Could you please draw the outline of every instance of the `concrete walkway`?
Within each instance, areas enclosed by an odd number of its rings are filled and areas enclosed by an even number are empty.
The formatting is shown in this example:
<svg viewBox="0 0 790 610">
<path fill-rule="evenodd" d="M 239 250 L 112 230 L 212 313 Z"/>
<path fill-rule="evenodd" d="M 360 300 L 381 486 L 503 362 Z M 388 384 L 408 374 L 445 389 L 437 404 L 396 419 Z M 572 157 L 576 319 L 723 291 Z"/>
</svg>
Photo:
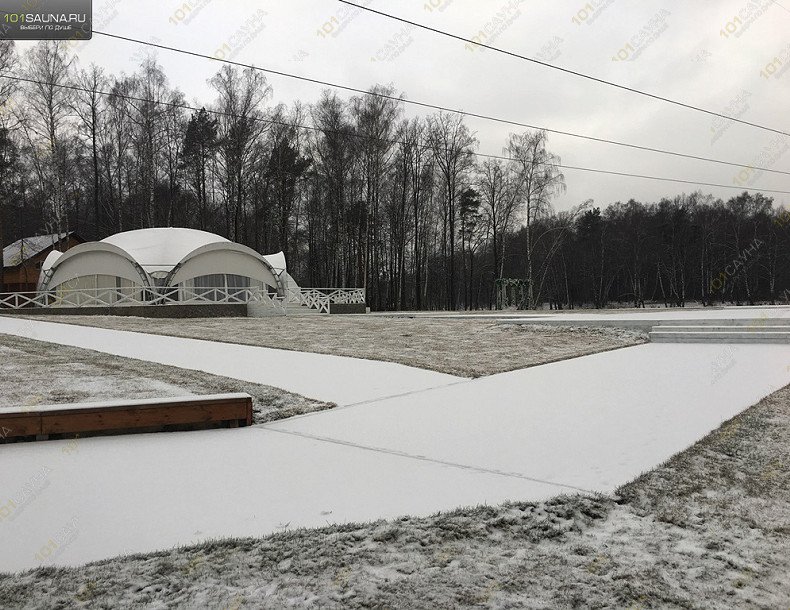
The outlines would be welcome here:
<svg viewBox="0 0 790 610">
<path fill-rule="evenodd" d="M 345 362 L 324 385 L 345 407 L 246 429 L 86 439 L 0 446 L 0 572 L 54 564 L 73 565 L 129 552 L 146 552 L 223 536 L 258 536 L 293 528 L 412 515 L 425 515 L 459 506 L 515 500 L 541 500 L 561 493 L 609 492 L 689 446 L 728 419 L 790 381 L 790 345 L 642 345 L 474 380 L 425 376 L 415 369 L 397 370 L 397 380 L 368 379 L 355 369 L 359 361 Z M 35 322 L 19 328 L 0 317 L 0 331 L 134 357 L 210 371 L 250 381 L 256 367 L 244 362 L 255 354 L 235 346 L 164 337 Z M 314 367 L 337 367 L 334 357 L 314 355 Z M 355 384 L 366 388 L 347 395 L 333 388 Z M 419 389 L 435 380 L 436 388 Z M 188 359 L 180 352 L 192 349 Z"/>
<path fill-rule="evenodd" d="M 48 342 L 93 350 L 109 354 L 194 370 L 260 384 L 275 386 L 307 397 L 343 405 L 353 404 L 459 382 L 462 378 L 394 363 L 200 340 L 104 329 L 0 316 L 0 332 Z"/>
</svg>

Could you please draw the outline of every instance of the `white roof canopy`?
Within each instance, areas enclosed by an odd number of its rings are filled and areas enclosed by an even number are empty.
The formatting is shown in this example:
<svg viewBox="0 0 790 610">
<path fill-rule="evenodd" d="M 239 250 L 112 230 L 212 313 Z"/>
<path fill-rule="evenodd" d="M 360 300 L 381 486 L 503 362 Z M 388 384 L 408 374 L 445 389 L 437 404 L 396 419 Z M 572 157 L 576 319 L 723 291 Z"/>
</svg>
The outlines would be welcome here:
<svg viewBox="0 0 790 610">
<path fill-rule="evenodd" d="M 111 244 L 124 250 L 149 274 L 160 272 L 168 273 L 185 258 L 193 252 L 203 246 L 214 243 L 233 243 L 221 236 L 203 231 L 183 228 L 152 228 L 122 232 L 106 238 L 101 242 Z"/>
<path fill-rule="evenodd" d="M 52 289 L 65 282 L 84 276 L 105 275 L 127 279 L 145 286 L 154 286 L 166 279 L 166 285 L 173 286 L 197 277 L 218 274 L 237 275 L 261 281 L 284 295 L 285 287 L 280 278 L 286 272 L 284 255 L 279 253 L 265 257 L 250 248 L 205 231 L 180 228 L 154 228 L 119 233 L 101 241 L 83 244 L 70 250 L 65 255 L 48 257 L 41 283 L 41 290 Z"/>
</svg>

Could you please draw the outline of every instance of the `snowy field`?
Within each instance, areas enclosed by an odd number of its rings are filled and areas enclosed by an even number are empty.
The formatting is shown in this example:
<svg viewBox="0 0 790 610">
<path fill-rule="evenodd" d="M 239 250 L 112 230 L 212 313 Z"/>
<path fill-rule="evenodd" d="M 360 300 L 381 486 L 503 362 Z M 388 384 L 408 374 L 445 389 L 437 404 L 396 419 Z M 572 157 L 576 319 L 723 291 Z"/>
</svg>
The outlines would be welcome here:
<svg viewBox="0 0 790 610">
<path fill-rule="evenodd" d="M 265 365 L 280 356 L 291 365 L 280 384 L 292 392 L 325 360 L 335 376 L 311 385 L 312 393 L 328 392 L 342 407 L 249 429 L 80 440 L 77 451 L 68 452 L 69 441 L 3 446 L 3 463 L 10 466 L 9 489 L 22 489 L 46 467 L 46 489 L 29 504 L 10 532 L 15 549 L 29 548 L 26 553 L 0 551 L 0 570 L 35 567 L 36 535 L 64 515 L 82 516 L 80 535 L 60 551 L 55 563 L 73 565 L 125 552 L 142 552 L 224 536 L 262 535 L 286 529 L 410 515 L 423 516 L 462 505 L 495 504 L 510 500 L 539 501 L 564 492 L 608 493 L 692 444 L 726 420 L 790 381 L 790 345 L 641 345 L 470 381 L 387 363 L 124 332 L 0 318 L 0 330 L 68 344 L 264 383 L 270 377 Z M 364 362 L 368 370 L 362 377 L 355 371 Z"/>
<path fill-rule="evenodd" d="M 451 319 L 385 317 L 380 315 L 354 316 L 295 316 L 284 318 L 267 318 L 265 324 L 256 319 L 228 318 L 178 320 L 153 320 L 102 316 L 64 317 L 46 318 L 51 321 L 114 329 L 241 343 L 258 346 L 387 361 L 464 377 L 478 377 L 595 353 L 644 342 L 647 338 L 642 332 L 607 328 L 584 328 L 541 326 L 504 326 L 496 323 L 496 319 L 477 316 L 473 318 L 457 314 Z"/>
</svg>

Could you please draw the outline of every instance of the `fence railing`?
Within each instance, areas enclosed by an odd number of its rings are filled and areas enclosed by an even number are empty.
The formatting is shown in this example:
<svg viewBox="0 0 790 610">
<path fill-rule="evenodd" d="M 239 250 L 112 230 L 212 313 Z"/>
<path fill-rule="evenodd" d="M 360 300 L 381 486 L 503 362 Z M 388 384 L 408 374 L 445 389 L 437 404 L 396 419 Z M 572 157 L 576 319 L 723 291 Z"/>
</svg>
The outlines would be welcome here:
<svg viewBox="0 0 790 610">
<path fill-rule="evenodd" d="M 219 287 L 123 287 L 119 288 L 75 289 L 34 292 L 0 293 L 0 308 L 18 309 L 36 307 L 52 308 L 87 307 L 160 306 L 183 304 L 207 304 L 230 303 L 239 304 L 254 303 L 267 305 L 284 310 L 282 297 L 270 296 L 264 289 L 248 287 L 239 288 Z"/>
<path fill-rule="evenodd" d="M 285 296 L 271 295 L 264 289 L 249 287 L 234 288 L 226 287 L 136 287 L 81 289 L 57 289 L 48 291 L 0 293 L 0 309 L 84 307 L 149 306 L 162 306 L 184 304 L 251 303 L 271 307 L 284 314 L 287 304 L 303 306 L 324 313 L 329 313 L 331 304 L 365 303 L 365 290 L 361 288 L 288 288 Z"/>
<path fill-rule="evenodd" d="M 331 304 L 365 304 L 365 288 L 289 288 L 287 291 L 286 302 L 290 304 L 295 304 L 304 306 L 311 309 L 315 309 L 322 313 L 329 313 Z"/>
</svg>

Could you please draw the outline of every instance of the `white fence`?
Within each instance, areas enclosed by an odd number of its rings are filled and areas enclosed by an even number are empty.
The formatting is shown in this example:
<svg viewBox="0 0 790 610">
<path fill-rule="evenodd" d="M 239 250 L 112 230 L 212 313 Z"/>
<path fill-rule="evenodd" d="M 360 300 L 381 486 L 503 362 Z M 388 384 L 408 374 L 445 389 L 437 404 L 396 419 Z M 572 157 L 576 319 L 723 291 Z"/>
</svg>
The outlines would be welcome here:
<svg viewBox="0 0 790 610">
<path fill-rule="evenodd" d="M 259 306 L 270 307 L 278 313 L 286 313 L 286 305 L 302 306 L 329 314 L 331 304 L 365 303 L 365 290 L 356 288 L 347 289 L 325 288 L 289 288 L 286 297 L 269 295 L 266 290 L 258 288 L 202 287 L 169 287 L 161 288 L 126 287 L 122 288 L 111 288 L 60 290 L 33 292 L 0 293 L 0 310 L 7 309 L 39 308 L 156 306 L 230 303 L 237 304 L 255 304 Z"/>
<path fill-rule="evenodd" d="M 364 288 L 288 288 L 286 300 L 288 304 L 305 306 L 310 309 L 315 309 L 322 313 L 329 313 L 331 304 L 364 304 L 366 301 Z"/>
</svg>

